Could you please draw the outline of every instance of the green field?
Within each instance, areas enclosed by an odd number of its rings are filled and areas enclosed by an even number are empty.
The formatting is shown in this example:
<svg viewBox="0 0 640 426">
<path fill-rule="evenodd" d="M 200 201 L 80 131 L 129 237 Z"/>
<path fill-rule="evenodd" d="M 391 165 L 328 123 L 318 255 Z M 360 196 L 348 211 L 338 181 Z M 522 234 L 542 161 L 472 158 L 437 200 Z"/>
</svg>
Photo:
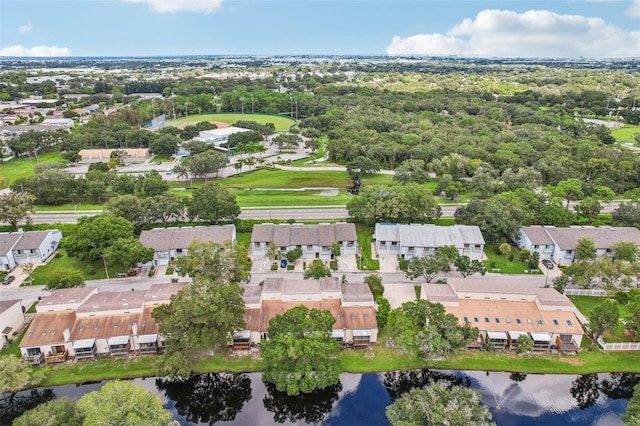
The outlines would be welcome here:
<svg viewBox="0 0 640 426">
<path fill-rule="evenodd" d="M 624 142 L 629 142 L 634 143 L 634 134 L 640 133 L 640 126 L 625 125 L 621 128 L 612 130 L 610 134 L 618 140 Z"/>
<path fill-rule="evenodd" d="M 35 159 L 31 160 L 28 158 L 18 158 L 9 161 L 0 163 L 0 189 L 4 189 L 12 185 L 15 180 L 19 178 L 26 178 L 31 177 L 34 173 L 34 168 L 37 163 Z M 49 162 L 62 161 L 62 159 L 57 151 L 52 152 L 43 153 L 38 156 L 38 162 Z"/>
<path fill-rule="evenodd" d="M 570 299 L 583 315 L 588 318 L 591 312 L 595 306 L 607 299 L 605 297 L 583 296 L 569 296 Z M 634 341 L 624 334 L 624 324 L 620 321 L 616 330 L 612 333 L 608 333 L 603 336 L 604 340 L 608 343 L 629 342 Z M 625 305 L 618 303 L 619 318 L 621 319 L 629 315 Z"/>
<path fill-rule="evenodd" d="M 492 272 L 493 267 L 494 268 L 500 269 L 500 273 L 507 274 L 523 274 L 525 270 L 529 270 L 528 264 L 519 260 L 518 257 L 518 253 L 516 249 L 512 247 L 512 252 L 514 255 L 514 261 L 508 261 L 510 255 L 505 256 L 499 253 L 497 244 L 489 244 L 485 246 L 485 253 L 489 260 L 484 262 L 488 272 Z"/>
<path fill-rule="evenodd" d="M 322 191 L 315 190 L 305 191 L 271 190 L 235 190 L 236 200 L 240 207 L 281 207 L 294 206 L 298 207 L 309 206 L 344 206 L 353 197 L 343 190 L 339 191 L 338 195 L 322 195 Z"/>
<path fill-rule="evenodd" d="M 195 123 L 203 121 L 214 121 L 232 124 L 239 120 L 254 121 L 263 124 L 269 123 L 270 122 L 274 124 L 277 132 L 283 132 L 288 131 L 291 126 L 296 122 L 292 119 L 285 116 L 258 114 L 244 113 L 246 114 L 236 113 L 222 113 L 218 114 L 209 114 L 195 115 L 167 121 L 165 125 L 179 127 L 184 124 L 191 123 Z"/>
</svg>

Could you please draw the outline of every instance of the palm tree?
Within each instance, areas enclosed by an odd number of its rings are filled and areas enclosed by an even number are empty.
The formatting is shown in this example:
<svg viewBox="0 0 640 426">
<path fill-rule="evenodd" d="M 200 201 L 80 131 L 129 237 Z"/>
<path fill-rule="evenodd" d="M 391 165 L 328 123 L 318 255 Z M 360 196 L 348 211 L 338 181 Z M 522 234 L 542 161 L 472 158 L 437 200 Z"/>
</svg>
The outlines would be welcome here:
<svg viewBox="0 0 640 426">
<path fill-rule="evenodd" d="M 507 257 L 507 256 L 512 252 L 510 244 L 506 243 L 502 243 L 498 248 L 498 249 L 503 256 L 505 256 L 505 260 Z"/>
</svg>

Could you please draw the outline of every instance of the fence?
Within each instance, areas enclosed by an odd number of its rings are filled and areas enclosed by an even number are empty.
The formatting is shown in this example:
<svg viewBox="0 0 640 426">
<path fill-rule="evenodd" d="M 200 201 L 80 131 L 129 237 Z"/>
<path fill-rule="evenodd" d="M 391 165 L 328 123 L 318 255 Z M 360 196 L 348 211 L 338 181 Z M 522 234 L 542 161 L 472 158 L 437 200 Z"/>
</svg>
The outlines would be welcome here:
<svg viewBox="0 0 640 426">
<path fill-rule="evenodd" d="M 607 294 L 606 290 L 600 289 L 565 289 L 564 294 L 568 296 L 606 296 Z"/>
<path fill-rule="evenodd" d="M 604 351 L 640 351 L 640 342 L 633 342 L 611 343 L 605 343 L 602 339 L 598 339 L 598 343 Z"/>
</svg>

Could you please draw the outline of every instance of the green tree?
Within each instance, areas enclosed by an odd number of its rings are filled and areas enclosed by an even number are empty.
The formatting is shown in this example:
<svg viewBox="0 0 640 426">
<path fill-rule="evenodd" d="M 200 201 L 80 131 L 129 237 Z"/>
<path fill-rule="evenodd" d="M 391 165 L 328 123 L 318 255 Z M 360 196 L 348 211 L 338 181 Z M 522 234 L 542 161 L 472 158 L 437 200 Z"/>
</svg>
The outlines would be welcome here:
<svg viewBox="0 0 640 426">
<path fill-rule="evenodd" d="M 151 142 L 149 145 L 149 151 L 154 154 L 159 154 L 169 156 L 175 153 L 178 147 L 179 139 L 175 136 L 167 134 L 158 134 Z"/>
<path fill-rule="evenodd" d="M 310 266 L 309 265 L 304 274 L 304 279 L 319 279 L 323 277 L 331 277 L 331 272 L 330 268 L 326 266 L 322 260 L 318 259 L 314 259 Z"/>
<path fill-rule="evenodd" d="M 113 193 L 118 195 L 133 194 L 135 191 L 135 180 L 131 176 L 127 175 L 119 175 L 113 183 L 112 188 Z"/>
<path fill-rule="evenodd" d="M 287 252 L 285 256 L 288 262 L 290 263 L 294 263 L 299 259 L 301 258 L 303 253 L 302 248 L 298 247 Z"/>
<path fill-rule="evenodd" d="M 424 359 L 441 357 L 465 347 L 468 342 L 478 337 L 479 332 L 478 328 L 472 328 L 468 322 L 463 326 L 459 326 L 457 317 L 451 314 L 447 314 L 442 304 L 434 303 L 424 300 L 420 300 L 413 302 L 406 302 L 399 307 L 391 311 L 389 321 L 390 333 L 397 346 L 407 351 L 413 355 Z"/>
<path fill-rule="evenodd" d="M 70 426 L 82 426 L 84 421 L 84 417 L 79 411 L 75 402 L 66 397 L 56 399 L 49 401 L 25 412 L 13 422 L 13 426 L 57 426 L 61 425 Z"/>
<path fill-rule="evenodd" d="M 244 320 L 245 306 L 242 296 L 243 289 L 236 283 L 197 274 L 193 278 L 193 283 L 183 288 L 171 298 L 171 303 L 156 307 L 151 314 L 159 324 L 159 331 L 165 338 L 165 352 L 159 368 L 159 374 L 172 376 L 187 377 L 192 373 L 194 363 L 202 356 L 226 347 L 234 331 L 245 329 L 246 325 Z"/>
<path fill-rule="evenodd" d="M 289 395 L 298 395 L 302 393 L 310 393 L 317 389 L 323 389 L 338 383 L 341 372 L 340 362 L 337 357 L 339 350 L 339 343 L 330 336 L 335 319 L 330 312 L 299 306 L 278 315 L 270 320 L 268 331 L 269 339 L 262 342 L 261 347 L 262 356 L 266 364 L 266 368 L 263 374 L 263 380 L 274 383 L 279 391 L 285 392 Z"/>
<path fill-rule="evenodd" d="M 45 287 L 45 291 L 50 291 L 60 289 L 78 287 L 84 287 L 85 283 L 83 275 L 79 270 L 71 268 L 53 270 L 47 277 L 47 283 Z"/>
<path fill-rule="evenodd" d="M 621 416 L 622 420 L 626 423 L 627 426 L 640 426 L 640 382 L 634 386 L 633 395 L 629 401 L 627 406 L 626 413 Z"/>
<path fill-rule="evenodd" d="M 44 373 L 41 369 L 33 368 L 25 361 L 17 358 L 12 355 L 9 355 L 0 357 L 0 370 L 2 373 L 0 376 L 0 393 L 15 393 L 22 390 L 35 387 L 41 382 L 44 377 Z"/>
<path fill-rule="evenodd" d="M 531 216 L 531 212 L 520 200 L 509 197 L 503 194 L 500 194 L 483 201 L 472 201 L 468 205 L 459 207 L 455 213 L 456 222 L 462 224 L 478 225 L 487 243 L 497 243 L 501 241 L 508 240 L 518 233 L 519 228 L 530 220 Z"/>
<path fill-rule="evenodd" d="M 135 187 L 138 192 L 142 195 L 146 197 L 150 197 L 158 195 L 168 191 L 169 187 L 168 183 L 164 180 L 157 170 L 152 170 L 154 171 L 148 172 L 141 176 L 138 176 L 135 183 Z"/>
<path fill-rule="evenodd" d="M 637 201 L 625 202 L 621 203 L 617 209 L 613 211 L 612 216 L 614 223 L 620 226 L 627 226 L 640 227 L 640 201 L 636 200 Z"/>
<path fill-rule="evenodd" d="M 364 156 L 359 156 L 346 164 L 346 170 L 349 175 L 352 179 L 358 177 L 358 178 L 371 175 L 376 173 L 380 171 L 380 167 L 378 163 L 374 160 L 368 157 Z"/>
<path fill-rule="evenodd" d="M 629 301 L 626 308 L 628 314 L 625 320 L 625 327 L 635 338 L 640 337 L 640 289 L 632 289 L 627 293 L 629 296 Z"/>
<path fill-rule="evenodd" d="M 465 278 L 474 274 L 477 273 L 484 275 L 486 274 L 486 268 L 482 262 L 476 259 L 471 260 L 469 256 L 463 255 L 465 256 L 460 256 L 455 260 L 454 265 L 459 274 L 460 273 L 464 279 Z"/>
<path fill-rule="evenodd" d="M 596 247 L 594 241 L 590 238 L 586 237 L 584 238 L 580 238 L 577 242 L 576 250 L 575 255 L 575 260 L 579 262 L 591 261 L 596 259 Z"/>
<path fill-rule="evenodd" d="M 201 178 L 206 182 L 208 181 L 208 176 L 214 172 L 217 176 L 220 169 L 224 168 L 229 162 L 227 155 L 217 151 L 209 151 L 192 156 L 184 161 L 184 165 L 193 176 Z"/>
<path fill-rule="evenodd" d="M 103 252 L 103 258 L 107 265 L 112 266 L 118 264 L 120 264 L 127 268 L 133 268 L 139 263 L 146 263 L 153 260 L 154 253 L 154 249 L 145 247 L 138 239 L 132 238 L 121 238 L 112 242 L 109 247 L 106 247 Z"/>
<path fill-rule="evenodd" d="M 422 388 L 414 388 L 399 398 L 392 404 L 386 408 L 386 415 L 393 426 L 400 426 L 419 425 L 423 426 L 458 425 L 492 425 L 490 412 L 482 403 L 482 397 L 480 393 L 468 388 L 451 384 L 445 381 L 439 381 Z"/>
<path fill-rule="evenodd" d="M 265 254 L 266 258 L 273 260 L 277 259 L 276 258 L 280 253 L 280 251 L 278 247 L 272 242 L 270 242 L 267 246 L 266 252 Z"/>
<path fill-rule="evenodd" d="M 104 205 L 104 210 L 114 216 L 121 217 L 133 223 L 140 223 L 144 221 L 144 211 L 142 203 L 138 197 L 130 194 L 127 194 L 109 199 Z"/>
<path fill-rule="evenodd" d="M 140 386 L 135 385 L 130 382 L 117 380 L 106 384 L 99 390 L 86 394 L 77 401 L 77 408 L 84 417 L 84 425 L 106 426 L 111 425 L 134 426 L 134 425 L 165 426 L 172 420 L 171 412 L 163 408 L 163 402 L 161 398 Z"/>
<path fill-rule="evenodd" d="M 613 254 L 613 259 L 621 260 L 629 262 L 634 262 L 638 260 L 638 256 L 640 253 L 640 249 L 635 242 L 627 241 L 618 241 L 611 246 L 611 251 Z"/>
<path fill-rule="evenodd" d="M 30 224 L 31 220 L 29 215 L 35 211 L 35 207 L 32 203 L 36 200 L 35 196 L 27 192 L 11 192 L 0 195 L 0 222 L 5 222 L 9 223 L 13 231 L 18 231 L 18 224 L 21 220 L 26 219 L 27 224 Z"/>
<path fill-rule="evenodd" d="M 576 211 L 587 219 L 587 224 L 590 225 L 595 217 L 599 215 L 602 210 L 602 205 L 599 198 L 596 196 L 591 196 L 583 199 L 581 203 L 575 206 Z"/>
<path fill-rule="evenodd" d="M 238 283 L 244 281 L 248 281 L 250 277 L 251 262 L 248 258 L 246 249 L 240 245 L 227 241 L 222 244 L 218 244 L 211 241 L 202 242 L 197 240 L 192 242 L 189 246 L 187 255 L 178 257 L 175 261 L 175 265 L 182 277 L 187 275 L 191 277 L 200 276 L 210 279 L 216 282 L 224 282 L 229 281 Z"/>
<path fill-rule="evenodd" d="M 74 233 L 65 240 L 65 247 L 69 256 L 76 257 L 81 260 L 101 260 L 105 248 L 109 247 L 114 241 L 123 238 L 133 238 L 133 224 L 122 217 L 117 217 L 107 214 L 102 214 L 91 217 L 83 217 L 78 220 L 78 224 Z"/>
<path fill-rule="evenodd" d="M 501 255 L 502 254 L 506 260 L 508 256 L 512 251 L 511 245 L 508 243 L 503 243 L 499 245 L 498 249 Z"/>
<path fill-rule="evenodd" d="M 580 200 L 584 195 L 582 185 L 582 180 L 575 178 L 570 178 L 572 179 L 563 180 L 558 183 L 555 188 L 550 188 L 553 193 L 566 200 L 566 208 L 568 208 L 570 201 Z"/>
<path fill-rule="evenodd" d="M 185 205 L 183 200 L 176 195 L 170 192 L 164 192 L 164 193 L 147 198 L 142 201 L 142 207 L 146 221 L 149 222 L 161 222 L 166 229 L 169 221 L 181 218 L 185 210 Z"/>
<path fill-rule="evenodd" d="M 423 184 L 429 181 L 429 175 L 426 169 L 424 160 L 416 159 L 407 159 L 400 164 L 395 170 L 393 180 L 402 183 L 414 183 Z"/>
<path fill-rule="evenodd" d="M 588 351 L 592 351 L 594 345 L 599 338 L 605 333 L 612 331 L 617 327 L 619 314 L 617 304 L 611 300 L 606 300 L 595 306 L 588 317 L 589 321 L 587 327 L 591 340 L 592 340 Z"/>
<path fill-rule="evenodd" d="M 377 274 L 369 274 L 364 277 L 363 282 L 367 284 L 372 293 L 374 298 L 383 296 L 384 292 L 384 287 L 382 281 L 382 277 Z"/>
<path fill-rule="evenodd" d="M 391 306 L 389 301 L 381 295 L 377 295 L 374 299 L 378 306 L 377 309 L 377 317 L 378 327 L 380 330 L 384 329 L 388 321 L 391 310 Z"/>
<path fill-rule="evenodd" d="M 224 221 L 231 221 L 236 219 L 240 213 L 240 209 L 238 205 L 234 194 L 215 183 L 208 183 L 194 191 L 192 200 L 188 207 L 188 213 L 190 218 L 208 221 L 212 223 L 218 223 Z"/>
<path fill-rule="evenodd" d="M 517 342 L 517 353 L 525 353 L 530 352 L 533 350 L 534 344 L 533 339 L 527 334 L 523 334 L 518 337 Z"/>
</svg>

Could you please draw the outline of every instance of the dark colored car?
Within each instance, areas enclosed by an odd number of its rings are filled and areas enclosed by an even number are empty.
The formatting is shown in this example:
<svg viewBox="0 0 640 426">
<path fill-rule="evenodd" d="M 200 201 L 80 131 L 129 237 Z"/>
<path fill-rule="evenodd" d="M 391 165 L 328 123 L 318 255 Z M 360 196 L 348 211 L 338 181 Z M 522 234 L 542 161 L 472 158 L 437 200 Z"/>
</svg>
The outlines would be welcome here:
<svg viewBox="0 0 640 426">
<path fill-rule="evenodd" d="M 544 263 L 542 264 L 549 269 L 553 269 L 554 267 L 554 266 L 553 262 L 548 259 L 544 259 L 540 262 Z"/>
<path fill-rule="evenodd" d="M 8 285 L 9 284 L 15 280 L 15 276 L 9 275 L 2 280 L 2 284 L 4 285 Z"/>
</svg>

